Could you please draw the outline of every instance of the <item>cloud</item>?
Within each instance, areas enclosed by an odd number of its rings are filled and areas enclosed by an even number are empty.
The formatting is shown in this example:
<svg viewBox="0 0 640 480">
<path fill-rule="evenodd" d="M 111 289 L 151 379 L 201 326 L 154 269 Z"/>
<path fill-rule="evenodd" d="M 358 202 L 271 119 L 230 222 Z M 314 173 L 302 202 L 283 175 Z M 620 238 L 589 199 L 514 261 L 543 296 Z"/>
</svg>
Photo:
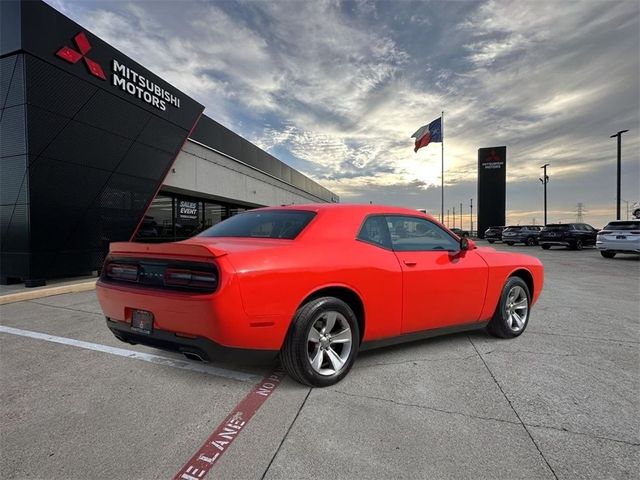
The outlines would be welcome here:
<svg viewBox="0 0 640 480">
<path fill-rule="evenodd" d="M 640 7 L 636 1 L 595 2 L 517 1 L 490 1 L 481 3 L 441 2 L 426 15 L 425 4 L 413 2 L 244 2 L 74 3 L 72 9 L 63 0 L 51 0 L 59 9 L 206 106 L 206 113 L 341 195 L 343 201 L 373 201 L 440 210 L 440 143 L 413 153 L 410 134 L 445 111 L 445 167 L 446 199 L 453 204 L 474 197 L 478 147 L 508 145 L 508 208 L 527 216 L 539 199 L 539 166 L 549 162 L 555 192 L 570 192 L 556 197 L 557 211 L 570 211 L 579 200 L 599 215 L 610 206 L 610 193 L 597 182 L 610 174 L 616 146 L 608 136 L 621 128 L 631 130 L 624 138 L 625 155 L 623 196 L 640 199 L 637 163 L 640 150 Z"/>
</svg>

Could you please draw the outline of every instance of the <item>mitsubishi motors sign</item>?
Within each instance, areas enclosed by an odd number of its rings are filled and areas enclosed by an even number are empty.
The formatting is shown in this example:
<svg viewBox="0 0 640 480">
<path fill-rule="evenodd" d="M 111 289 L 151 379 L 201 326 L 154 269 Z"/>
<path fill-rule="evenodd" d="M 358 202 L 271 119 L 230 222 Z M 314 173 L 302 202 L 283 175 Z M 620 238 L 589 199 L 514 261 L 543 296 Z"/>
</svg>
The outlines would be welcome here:
<svg viewBox="0 0 640 480">
<path fill-rule="evenodd" d="M 160 86 L 156 83 L 123 64 L 114 59 L 112 62 L 112 85 L 119 87 L 124 91 L 165 112 L 168 104 L 180 109 L 180 98 L 172 94 Z"/>
<path fill-rule="evenodd" d="M 180 98 L 166 90 L 157 83 L 134 70 L 121 61 L 114 59 L 111 62 L 112 69 L 111 84 L 119 88 L 123 91 L 162 111 L 166 111 L 168 104 L 180 109 Z M 74 42 L 77 50 L 66 45 L 61 47 L 55 55 L 73 65 L 83 59 L 90 74 L 103 80 L 107 80 L 101 65 L 87 56 L 92 47 L 84 31 L 74 35 Z"/>
</svg>

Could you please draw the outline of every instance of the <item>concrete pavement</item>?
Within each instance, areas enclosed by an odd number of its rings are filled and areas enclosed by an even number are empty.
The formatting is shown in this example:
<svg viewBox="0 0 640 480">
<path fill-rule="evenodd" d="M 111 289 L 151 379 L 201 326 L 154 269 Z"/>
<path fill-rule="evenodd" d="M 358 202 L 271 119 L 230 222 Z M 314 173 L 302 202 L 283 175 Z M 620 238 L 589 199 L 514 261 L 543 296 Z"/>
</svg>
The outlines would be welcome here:
<svg viewBox="0 0 640 480">
<path fill-rule="evenodd" d="M 530 253 L 542 259 L 546 269 L 545 289 L 525 333 L 515 340 L 499 340 L 480 332 L 454 335 L 362 353 L 349 375 L 340 383 L 328 389 L 308 389 L 286 378 L 205 478 L 534 478 L 635 478 L 640 468 L 639 382 L 640 359 L 640 261 L 631 257 L 603 259 L 596 250 L 574 251 L 497 245 L 498 249 Z M 0 332 L 0 478 L 171 478 L 271 366 L 250 367 L 218 364 L 212 366 L 252 375 L 256 380 L 242 381 L 80 348 Z M 183 360 L 167 352 L 119 343 L 107 329 L 92 290 L 0 306 L 0 325 Z"/>
</svg>

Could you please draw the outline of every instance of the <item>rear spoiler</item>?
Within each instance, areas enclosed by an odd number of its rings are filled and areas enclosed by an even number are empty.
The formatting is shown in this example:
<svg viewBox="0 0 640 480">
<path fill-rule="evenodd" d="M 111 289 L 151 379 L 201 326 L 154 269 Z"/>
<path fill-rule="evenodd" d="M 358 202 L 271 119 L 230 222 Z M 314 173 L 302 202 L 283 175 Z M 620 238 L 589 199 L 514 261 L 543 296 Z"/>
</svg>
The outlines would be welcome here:
<svg viewBox="0 0 640 480">
<path fill-rule="evenodd" d="M 226 251 L 210 246 L 182 243 L 166 243 L 154 244 L 131 242 L 116 242 L 110 244 L 109 254 L 145 254 L 167 256 L 203 257 L 207 258 L 218 257 L 228 254 Z"/>
</svg>

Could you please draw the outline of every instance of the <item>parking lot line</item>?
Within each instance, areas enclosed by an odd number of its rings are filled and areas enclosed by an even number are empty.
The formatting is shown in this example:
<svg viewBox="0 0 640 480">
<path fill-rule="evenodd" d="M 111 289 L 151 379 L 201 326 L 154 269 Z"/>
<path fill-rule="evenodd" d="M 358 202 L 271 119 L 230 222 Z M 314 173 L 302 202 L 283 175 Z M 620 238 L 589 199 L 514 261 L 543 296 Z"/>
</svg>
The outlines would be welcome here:
<svg viewBox="0 0 640 480">
<path fill-rule="evenodd" d="M 256 375 L 212 366 L 206 364 L 190 362 L 167 357 L 93 343 L 31 331 L 14 328 L 0 325 L 0 333 L 4 333 L 57 343 L 133 359 L 145 361 L 156 364 L 201 373 L 237 380 L 245 382 L 255 380 Z"/>
<path fill-rule="evenodd" d="M 232 443 L 246 426 L 253 416 L 270 396 L 284 378 L 285 374 L 281 367 L 277 367 L 260 381 L 231 412 L 226 418 L 214 431 L 194 455 L 183 466 L 175 476 L 173 480 L 201 480 L 228 449 Z"/>
</svg>

